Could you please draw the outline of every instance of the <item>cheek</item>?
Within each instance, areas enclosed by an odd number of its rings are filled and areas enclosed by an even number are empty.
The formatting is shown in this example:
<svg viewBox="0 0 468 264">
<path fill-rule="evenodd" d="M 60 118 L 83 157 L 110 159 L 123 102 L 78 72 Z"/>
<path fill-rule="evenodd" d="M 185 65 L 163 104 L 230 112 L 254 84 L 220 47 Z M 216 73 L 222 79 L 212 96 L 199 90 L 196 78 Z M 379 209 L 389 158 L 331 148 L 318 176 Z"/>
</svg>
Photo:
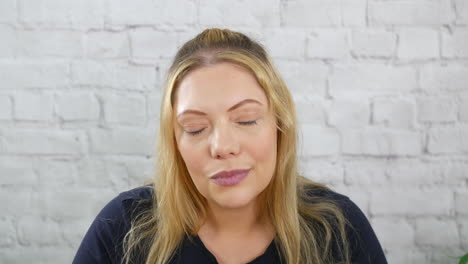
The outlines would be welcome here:
<svg viewBox="0 0 468 264">
<path fill-rule="evenodd" d="M 251 148 L 250 149 L 253 156 L 257 163 L 261 164 L 263 166 L 262 170 L 265 170 L 265 173 L 273 171 L 276 163 L 277 139 L 276 133 L 276 129 L 272 129 L 267 133 L 263 134 L 263 136 L 256 138 L 256 140 L 250 144 Z M 270 176 L 272 175 L 267 175 Z"/>
<path fill-rule="evenodd" d="M 186 144 L 185 145 L 183 141 L 178 143 L 179 145 L 179 150 L 182 157 L 191 176 L 194 181 L 195 182 L 197 178 L 203 177 L 203 165 L 204 163 L 202 155 L 200 154 L 200 150 L 195 146 L 191 144 Z"/>
</svg>

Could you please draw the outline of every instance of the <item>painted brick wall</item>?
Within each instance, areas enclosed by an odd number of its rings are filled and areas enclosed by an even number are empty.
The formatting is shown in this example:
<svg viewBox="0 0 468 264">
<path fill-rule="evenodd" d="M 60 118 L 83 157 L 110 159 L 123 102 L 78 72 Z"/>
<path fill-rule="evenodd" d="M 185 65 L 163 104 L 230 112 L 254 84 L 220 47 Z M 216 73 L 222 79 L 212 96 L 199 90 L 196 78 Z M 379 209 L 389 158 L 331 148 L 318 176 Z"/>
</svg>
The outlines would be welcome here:
<svg viewBox="0 0 468 264">
<path fill-rule="evenodd" d="M 155 137 L 158 129 L 158 112 L 162 81 L 171 59 L 179 46 L 206 27 L 219 26 L 245 32 L 265 45 L 294 95 L 301 124 L 300 168 L 303 174 L 317 181 L 326 183 L 354 200 L 368 216 L 384 248 L 390 263 L 457 263 L 449 257 L 468 253 L 468 0 L 270 0 L 248 1 L 168 0 L 160 1 L 88 0 L 74 1 L 52 0 L 0 0 L 0 212 L 0 263 L 70 263 L 85 232 L 98 211 L 118 193 L 143 184 L 153 173 Z"/>
</svg>

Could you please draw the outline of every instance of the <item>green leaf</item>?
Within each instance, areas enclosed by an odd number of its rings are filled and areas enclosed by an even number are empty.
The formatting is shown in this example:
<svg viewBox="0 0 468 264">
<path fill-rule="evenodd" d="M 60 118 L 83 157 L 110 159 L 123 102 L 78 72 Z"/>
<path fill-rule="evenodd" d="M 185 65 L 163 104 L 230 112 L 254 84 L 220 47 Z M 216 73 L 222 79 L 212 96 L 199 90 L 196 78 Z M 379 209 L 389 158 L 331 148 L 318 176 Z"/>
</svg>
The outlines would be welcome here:
<svg viewBox="0 0 468 264">
<path fill-rule="evenodd" d="M 468 264 L 468 254 L 466 254 L 460 258 L 459 264 Z"/>
</svg>

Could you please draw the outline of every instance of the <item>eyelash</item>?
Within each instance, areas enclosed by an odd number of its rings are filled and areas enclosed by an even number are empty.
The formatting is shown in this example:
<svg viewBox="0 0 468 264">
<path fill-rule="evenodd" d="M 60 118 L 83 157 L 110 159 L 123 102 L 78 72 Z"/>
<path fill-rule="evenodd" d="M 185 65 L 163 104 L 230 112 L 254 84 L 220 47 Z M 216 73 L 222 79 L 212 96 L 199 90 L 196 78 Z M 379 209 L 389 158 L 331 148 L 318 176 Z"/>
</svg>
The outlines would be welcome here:
<svg viewBox="0 0 468 264">
<path fill-rule="evenodd" d="M 238 122 L 239 124 L 247 126 L 250 125 L 256 125 L 257 123 L 257 121 L 255 120 L 251 120 L 253 121 Z M 190 132 L 186 132 L 189 134 L 193 136 L 194 136 L 200 133 L 205 129 L 203 127 L 203 129 L 196 131 Z"/>
</svg>

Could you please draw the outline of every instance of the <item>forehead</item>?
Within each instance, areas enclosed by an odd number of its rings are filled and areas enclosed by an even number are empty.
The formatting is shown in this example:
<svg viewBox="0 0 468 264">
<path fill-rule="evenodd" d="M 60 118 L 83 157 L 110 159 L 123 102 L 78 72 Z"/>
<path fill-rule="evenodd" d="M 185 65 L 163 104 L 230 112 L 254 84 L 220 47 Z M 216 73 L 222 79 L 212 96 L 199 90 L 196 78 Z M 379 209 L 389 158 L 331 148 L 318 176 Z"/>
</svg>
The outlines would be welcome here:
<svg viewBox="0 0 468 264">
<path fill-rule="evenodd" d="M 258 83 L 254 75 L 249 71 L 241 66 L 231 63 L 220 63 L 212 66 L 202 67 L 194 70 L 186 75 L 180 83 L 176 91 L 175 102 L 177 108 L 177 112 L 193 107 L 197 108 L 208 107 L 224 107 L 228 108 L 239 101 L 247 98 L 254 99 L 266 105 L 267 103 L 267 98 L 262 88 Z"/>
</svg>

